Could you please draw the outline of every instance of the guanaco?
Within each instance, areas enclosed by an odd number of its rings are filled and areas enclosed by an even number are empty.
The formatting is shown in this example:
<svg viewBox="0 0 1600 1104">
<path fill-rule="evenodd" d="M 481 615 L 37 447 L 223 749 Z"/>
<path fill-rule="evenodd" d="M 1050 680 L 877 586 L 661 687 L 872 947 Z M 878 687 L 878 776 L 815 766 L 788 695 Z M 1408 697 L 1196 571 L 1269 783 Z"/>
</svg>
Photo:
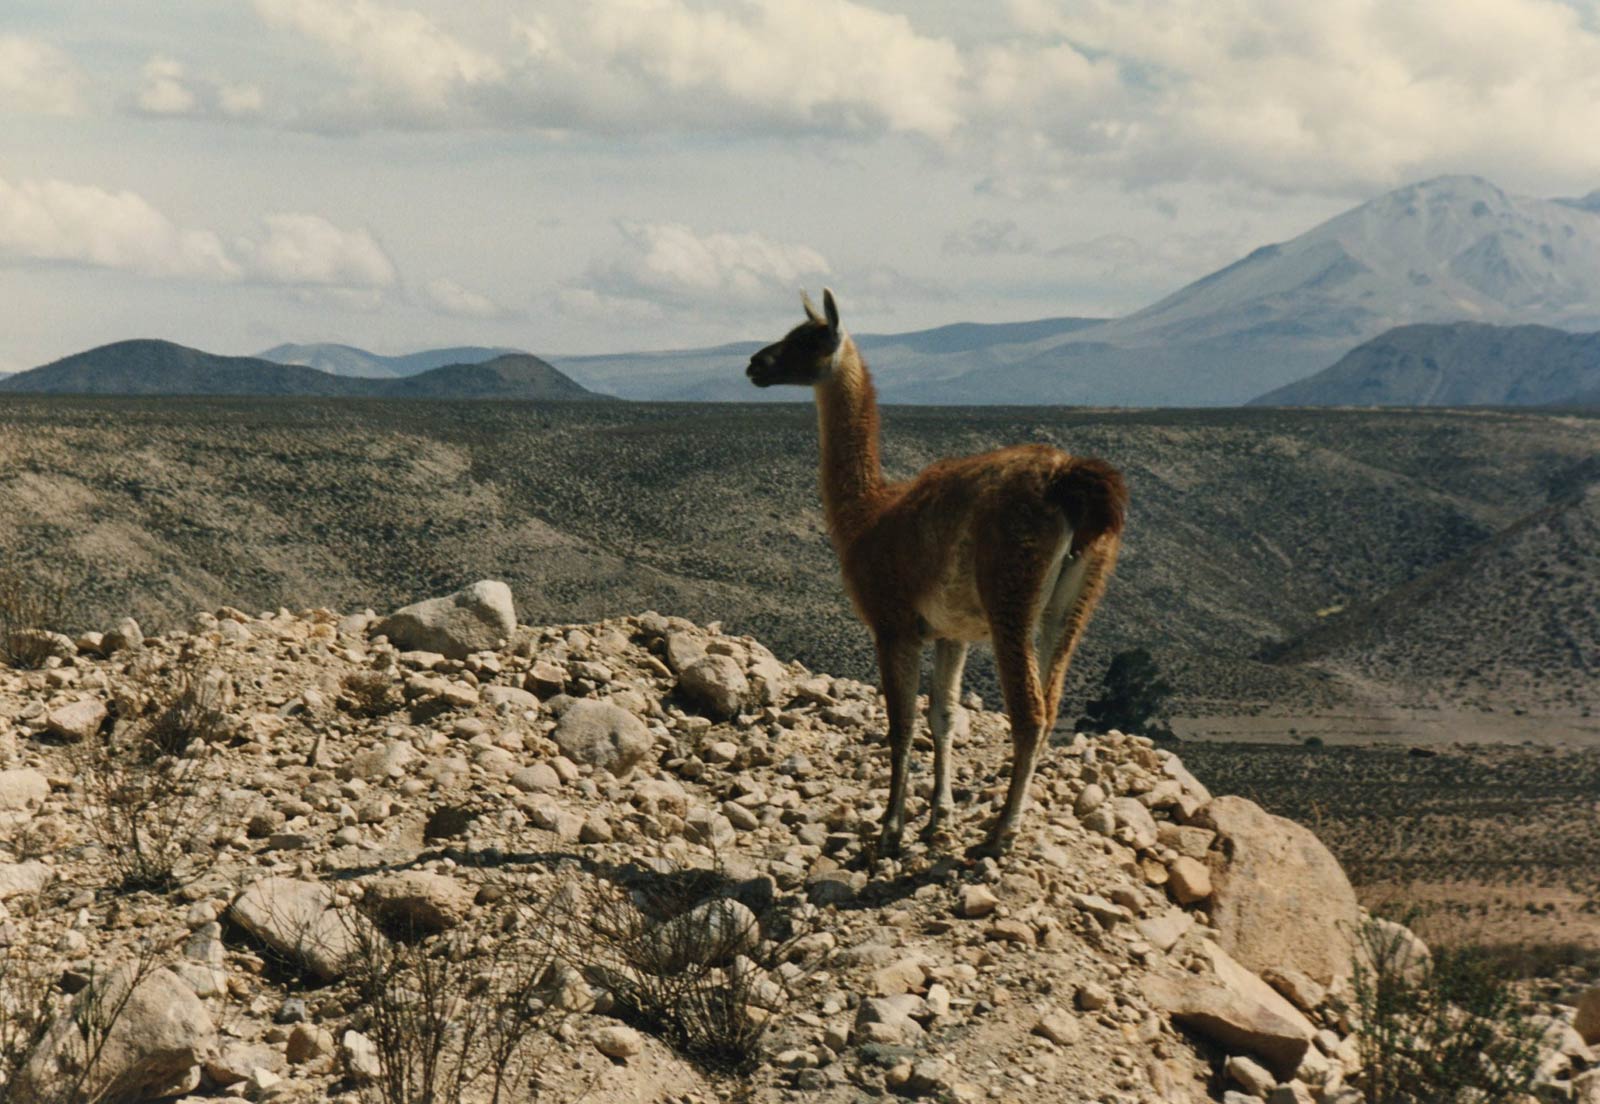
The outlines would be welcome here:
<svg viewBox="0 0 1600 1104">
<path fill-rule="evenodd" d="M 958 695 L 970 643 L 991 641 L 1012 734 L 1011 774 L 1004 806 L 976 853 L 996 855 L 1008 850 L 1016 836 L 1038 756 L 1053 727 L 1068 665 L 1116 564 L 1128 496 L 1121 473 L 1102 460 L 1073 456 L 1047 445 L 1022 445 L 934 463 L 909 482 L 886 482 L 880 465 L 877 396 L 861 352 L 842 325 L 833 293 L 825 288 L 822 313 L 802 291 L 806 319 L 779 341 L 753 354 L 746 374 L 756 386 L 797 385 L 813 387 L 819 419 L 821 498 L 849 598 L 874 639 L 887 713 L 891 768 L 889 793 L 878 845 L 880 855 L 898 854 L 904 827 L 908 772 L 924 645 L 935 644 L 929 720 L 934 746 L 934 786 L 925 837 L 932 839 L 951 813 L 951 748 L 953 735 L 967 723 Z"/>
</svg>

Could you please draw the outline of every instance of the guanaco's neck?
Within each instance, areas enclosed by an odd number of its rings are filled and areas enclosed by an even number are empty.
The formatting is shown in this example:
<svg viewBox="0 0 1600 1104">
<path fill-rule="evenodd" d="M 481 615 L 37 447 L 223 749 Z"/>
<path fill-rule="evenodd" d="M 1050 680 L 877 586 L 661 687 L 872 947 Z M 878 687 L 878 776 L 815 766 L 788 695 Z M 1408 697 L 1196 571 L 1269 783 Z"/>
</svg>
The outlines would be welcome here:
<svg viewBox="0 0 1600 1104">
<path fill-rule="evenodd" d="M 821 453 L 821 490 L 827 524 L 837 541 L 847 541 L 862 531 L 870 520 L 884 485 L 879 455 L 879 421 L 875 391 L 867 368 L 851 338 L 844 336 L 834 368 L 828 378 L 815 386 L 819 418 Z"/>
</svg>

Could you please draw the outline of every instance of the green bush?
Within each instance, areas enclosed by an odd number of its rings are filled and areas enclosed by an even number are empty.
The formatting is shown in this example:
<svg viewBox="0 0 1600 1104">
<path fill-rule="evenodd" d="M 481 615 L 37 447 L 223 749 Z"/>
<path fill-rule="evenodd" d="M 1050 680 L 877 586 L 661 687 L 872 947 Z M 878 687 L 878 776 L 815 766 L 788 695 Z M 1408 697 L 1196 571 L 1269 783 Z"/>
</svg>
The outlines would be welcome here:
<svg viewBox="0 0 1600 1104">
<path fill-rule="evenodd" d="M 1173 686 L 1163 678 L 1149 650 L 1141 647 L 1120 652 L 1113 657 L 1102 682 L 1101 695 L 1087 703 L 1085 715 L 1076 722 L 1078 730 L 1094 732 L 1120 731 L 1169 741 L 1177 739 L 1164 717 L 1168 700 L 1173 692 Z"/>
<path fill-rule="evenodd" d="M 1363 1065 L 1356 1081 L 1370 1104 L 1461 1104 L 1515 1100 L 1532 1091 L 1540 1056 L 1542 1028 L 1523 1013 L 1516 993 L 1487 957 L 1471 949 L 1443 949 L 1423 959 L 1414 954 L 1405 928 L 1376 921 L 1367 923 L 1360 933 L 1354 980 L 1358 1040 Z"/>
</svg>

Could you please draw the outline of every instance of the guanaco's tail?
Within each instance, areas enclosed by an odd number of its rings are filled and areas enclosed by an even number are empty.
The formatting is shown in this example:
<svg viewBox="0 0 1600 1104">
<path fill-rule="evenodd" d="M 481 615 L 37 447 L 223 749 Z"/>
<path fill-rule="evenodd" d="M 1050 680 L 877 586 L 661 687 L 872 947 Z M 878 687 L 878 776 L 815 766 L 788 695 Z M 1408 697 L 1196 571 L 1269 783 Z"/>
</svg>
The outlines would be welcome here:
<svg viewBox="0 0 1600 1104">
<path fill-rule="evenodd" d="M 1073 458 L 1055 479 L 1050 491 L 1051 498 L 1062 508 L 1073 531 L 1073 554 L 1108 534 L 1118 535 L 1124 526 L 1127 503 L 1127 488 L 1121 473 L 1099 458 Z"/>
</svg>

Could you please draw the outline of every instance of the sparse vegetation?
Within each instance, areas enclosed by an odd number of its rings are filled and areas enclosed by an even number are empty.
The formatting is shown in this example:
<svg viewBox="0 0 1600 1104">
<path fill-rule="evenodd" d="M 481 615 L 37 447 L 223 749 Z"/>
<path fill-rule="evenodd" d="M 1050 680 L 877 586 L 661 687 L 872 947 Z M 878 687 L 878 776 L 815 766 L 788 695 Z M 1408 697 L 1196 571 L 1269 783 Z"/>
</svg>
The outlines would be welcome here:
<svg viewBox="0 0 1600 1104">
<path fill-rule="evenodd" d="M 0 1104 L 98 1104 L 106 1100 L 128 1099 L 131 1086 L 123 1083 L 101 1063 L 138 987 L 164 962 L 155 945 L 145 940 L 137 945 L 132 956 L 115 969 L 91 964 L 82 988 L 70 999 L 58 993 L 56 971 L 23 949 L 8 947 L 0 952 Z"/>
<path fill-rule="evenodd" d="M 410 930 L 391 938 L 376 921 L 358 910 L 348 917 L 355 948 L 352 979 L 366 1033 L 375 1047 L 379 1073 L 366 1095 L 380 1104 L 462 1104 L 463 1099 L 488 1104 L 519 1104 L 539 1098 L 539 1075 L 550 1038 L 566 1014 L 552 993 L 556 961 L 545 943 L 529 935 L 549 922 L 545 913 L 508 910 L 499 915 L 498 934 L 487 939 L 449 933 L 431 938 Z"/>
<path fill-rule="evenodd" d="M 55 577 L 74 579 L 72 622 L 95 627 L 129 614 L 148 624 L 182 623 L 198 608 L 276 609 L 280 604 L 390 608 L 488 576 L 507 580 L 525 617 L 553 624 L 655 607 L 759 636 L 779 655 L 849 677 L 872 678 L 872 644 L 849 610 L 815 500 L 816 420 L 800 408 L 630 404 L 412 403 L 375 401 L 17 398 L 0 410 L 0 428 L 30 482 L 0 481 L 0 514 L 15 526 L 11 547 L 48 560 Z M 1335 709 L 1351 701 L 1351 687 L 1301 663 L 1260 662 L 1266 648 L 1332 619 L 1358 630 L 1364 604 L 1442 565 L 1491 570 L 1468 553 L 1542 503 L 1555 480 L 1566 497 L 1591 480 L 1595 420 L 1572 414 L 1244 410 L 1118 411 L 885 408 L 885 469 L 907 475 L 937 458 L 1028 440 L 1104 457 L 1125 470 L 1133 493 L 1124 561 L 1075 665 L 1067 695 L 1075 703 L 1116 652 L 1149 644 L 1184 716 L 1256 708 Z M 1540 524 L 1459 602 L 1408 604 L 1389 663 L 1367 675 L 1380 684 L 1423 672 L 1430 691 L 1523 704 L 1585 705 L 1580 656 L 1592 650 L 1600 592 L 1580 540 L 1543 549 Z M 988 655 L 976 648 L 966 683 L 991 703 L 1000 700 Z M 92 559 L 74 538 L 91 531 L 112 543 Z M 1537 583 L 1534 605 L 1498 598 Z M 1339 603 L 1347 612 L 1319 621 L 1314 612 Z"/>
<path fill-rule="evenodd" d="M 1372 923 L 1362 928 L 1353 978 L 1362 1066 L 1358 1079 L 1369 1104 L 1465 1104 L 1469 1102 L 1517 1100 L 1533 1089 L 1540 1059 L 1543 1028 L 1523 1014 L 1520 998 L 1484 957 L 1471 950 L 1441 948 L 1421 962 L 1411 953 L 1409 939 L 1396 927 Z"/>
<path fill-rule="evenodd" d="M 1085 715 L 1078 720 L 1077 726 L 1084 731 L 1101 732 L 1116 730 L 1171 742 L 1176 739 L 1165 717 L 1173 686 L 1162 675 L 1149 650 L 1141 647 L 1120 652 L 1114 656 L 1103 678 L 1100 696 L 1088 701 Z"/>
<path fill-rule="evenodd" d="M 190 662 L 169 670 L 135 662 L 117 691 L 116 703 L 125 723 L 109 735 L 92 737 L 74 749 L 75 774 L 82 789 L 84 821 L 117 876 L 117 890 L 166 892 L 201 874 L 215 858 L 216 838 L 226 825 L 220 784 L 207 769 L 211 745 L 228 731 L 229 719 L 222 707 L 226 694 L 219 677 Z"/>
<path fill-rule="evenodd" d="M 384 672 L 372 670 L 365 670 L 349 674 L 340 683 L 340 705 L 356 716 L 370 718 L 385 716 L 397 710 L 402 703 L 398 688 L 393 678 Z"/>
<path fill-rule="evenodd" d="M 715 870 L 685 870 L 630 878 L 626 884 L 607 882 L 573 883 L 565 899 L 566 919 L 556 930 L 561 955 L 611 998 L 617 1011 L 711 1071 L 746 1072 L 760 1059 L 763 1036 L 788 1006 L 791 985 L 806 972 L 793 961 L 799 940 L 810 931 L 800 907 L 769 905 L 763 917 L 732 895 L 726 878 Z"/>
<path fill-rule="evenodd" d="M 40 668 L 56 648 L 50 633 L 59 629 L 64 618 L 65 601 L 62 589 L 41 582 L 23 571 L 11 557 L 0 555 L 0 666 Z"/>
</svg>

